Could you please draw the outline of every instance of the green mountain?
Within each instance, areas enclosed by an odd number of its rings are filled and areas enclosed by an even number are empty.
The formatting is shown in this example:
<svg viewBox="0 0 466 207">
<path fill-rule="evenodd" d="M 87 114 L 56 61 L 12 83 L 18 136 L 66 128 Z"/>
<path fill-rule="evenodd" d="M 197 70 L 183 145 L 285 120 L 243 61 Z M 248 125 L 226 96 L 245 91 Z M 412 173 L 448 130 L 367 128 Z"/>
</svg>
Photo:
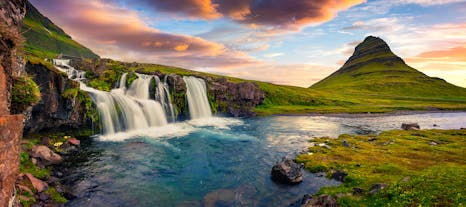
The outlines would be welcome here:
<svg viewBox="0 0 466 207">
<path fill-rule="evenodd" d="M 26 40 L 25 49 L 26 52 L 32 55 L 40 57 L 53 57 L 58 54 L 62 54 L 71 56 L 87 58 L 99 58 L 99 56 L 87 48 L 78 43 L 46 17 L 41 14 L 31 3 L 27 2 L 26 9 L 26 15 L 23 21 L 22 32 Z"/>
<path fill-rule="evenodd" d="M 463 100 L 466 95 L 466 89 L 451 84 L 442 79 L 438 78 L 430 77 L 415 69 L 407 65 L 401 58 L 397 56 L 391 51 L 389 46 L 381 38 L 370 36 L 356 47 L 354 53 L 341 68 L 326 78 L 315 84 L 309 88 L 313 89 L 326 91 L 330 91 L 340 94 L 363 94 L 418 97 L 453 98 L 457 97 Z"/>
</svg>

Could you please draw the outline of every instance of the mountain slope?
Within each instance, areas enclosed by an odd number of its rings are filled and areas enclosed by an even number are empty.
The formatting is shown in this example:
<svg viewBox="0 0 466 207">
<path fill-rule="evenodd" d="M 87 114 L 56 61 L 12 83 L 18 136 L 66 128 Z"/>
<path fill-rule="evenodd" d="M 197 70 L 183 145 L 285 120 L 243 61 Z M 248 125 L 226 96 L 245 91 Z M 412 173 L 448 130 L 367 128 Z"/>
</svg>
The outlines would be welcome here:
<svg viewBox="0 0 466 207">
<path fill-rule="evenodd" d="M 22 32 L 26 40 L 25 48 L 26 52 L 41 57 L 53 57 L 58 54 L 70 55 L 71 56 L 87 58 L 100 58 L 95 53 L 75 41 L 60 28 L 47 18 L 40 13 L 31 3 L 27 2 L 26 9 L 26 15 L 23 21 Z"/>
<path fill-rule="evenodd" d="M 369 36 L 361 43 L 356 47 L 353 54 L 340 69 L 321 81 L 311 86 L 311 88 L 326 91 L 330 91 L 341 94 L 345 93 L 350 94 L 377 94 L 395 96 L 426 97 L 445 98 L 466 97 L 466 89 L 456 86 L 445 81 L 443 79 L 430 77 L 415 69 L 409 66 L 399 57 L 394 54 L 383 40 L 377 37 Z"/>
</svg>

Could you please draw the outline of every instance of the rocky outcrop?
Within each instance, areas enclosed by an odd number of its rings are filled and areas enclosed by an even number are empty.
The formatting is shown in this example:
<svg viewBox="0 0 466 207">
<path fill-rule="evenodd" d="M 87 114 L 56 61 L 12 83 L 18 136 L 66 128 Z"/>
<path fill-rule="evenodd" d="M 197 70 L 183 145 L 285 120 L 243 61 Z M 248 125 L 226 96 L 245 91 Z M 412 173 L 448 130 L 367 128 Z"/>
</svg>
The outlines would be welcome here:
<svg viewBox="0 0 466 207">
<path fill-rule="evenodd" d="M 290 159 L 284 159 L 275 165 L 274 165 L 271 172 L 272 178 L 274 181 L 286 184 L 296 184 L 302 182 L 302 173 L 301 169 L 304 167 Z"/>
<path fill-rule="evenodd" d="M 40 102 L 31 109 L 26 120 L 24 131 L 27 133 L 48 129 L 67 128 L 75 129 L 81 126 L 85 123 L 84 115 L 85 113 L 84 108 L 77 96 L 73 97 L 64 97 L 64 91 L 71 89 L 75 89 L 79 87 L 78 83 L 69 79 L 62 73 L 56 70 L 51 69 L 41 64 L 34 64 L 29 61 L 26 65 L 26 71 L 33 77 L 34 83 L 35 81 L 40 88 L 41 98 Z"/>
<path fill-rule="evenodd" d="M 25 0 L 13 0 L 3 1 L 0 1 L 0 207 L 5 207 L 13 203 L 14 187 L 19 169 L 20 142 L 21 142 L 23 123 L 23 115 L 10 115 L 11 94 L 12 82 L 14 78 L 20 76 L 23 72 L 23 59 L 17 53 L 17 48 L 21 43 L 20 29 L 22 20 L 25 14 Z"/>
<path fill-rule="evenodd" d="M 35 145 L 31 150 L 31 157 L 35 158 L 40 159 L 40 161 L 46 165 L 50 165 L 57 164 L 61 163 L 63 161 L 62 157 L 51 150 L 47 147 L 42 145 Z"/>
<path fill-rule="evenodd" d="M 264 92 L 260 89 L 258 85 L 252 82 L 244 82 L 236 83 L 230 82 L 225 78 L 218 78 L 216 79 L 207 79 L 208 85 L 208 93 L 213 96 L 213 101 L 216 105 L 214 106 L 218 112 L 223 112 L 235 117 L 249 117 L 257 115 L 252 111 L 257 105 L 262 103 L 265 97 Z"/>
<path fill-rule="evenodd" d="M 402 123 L 401 128 L 404 130 L 420 130 L 420 126 L 416 123 Z"/>
</svg>

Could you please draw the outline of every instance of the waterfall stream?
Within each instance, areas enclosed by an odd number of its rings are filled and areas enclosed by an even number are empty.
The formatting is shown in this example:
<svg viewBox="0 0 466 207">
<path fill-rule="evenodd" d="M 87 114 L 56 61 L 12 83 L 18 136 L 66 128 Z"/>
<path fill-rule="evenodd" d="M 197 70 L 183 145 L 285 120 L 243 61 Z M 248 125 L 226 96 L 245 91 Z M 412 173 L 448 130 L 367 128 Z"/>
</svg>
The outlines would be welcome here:
<svg viewBox="0 0 466 207">
<path fill-rule="evenodd" d="M 109 92 L 102 91 L 89 87 L 84 83 L 86 73 L 70 66 L 70 60 L 60 59 L 54 59 L 53 62 L 57 69 L 67 74 L 70 79 L 80 82 L 80 89 L 89 93 L 99 112 L 103 135 L 110 135 L 122 132 L 142 130 L 154 127 L 158 127 L 167 125 L 169 121 L 174 123 L 176 119 L 175 108 L 172 103 L 169 87 L 166 81 L 167 75 L 162 83 L 158 76 L 141 74 L 136 73 L 137 77 L 127 89 L 126 85 L 128 73 L 124 73 L 116 85 L 116 87 Z M 196 77 L 182 77 L 186 83 L 187 91 L 186 95 L 188 103 L 190 115 L 192 119 L 207 118 L 212 117 L 211 109 L 207 97 L 206 85 L 204 80 Z M 154 99 L 151 99 L 151 88 L 155 87 Z"/>
<path fill-rule="evenodd" d="M 212 117 L 212 114 L 209 102 L 207 96 L 207 90 L 205 81 L 202 79 L 190 76 L 186 77 L 182 77 L 186 83 L 187 89 L 187 97 L 190 115 L 192 119 L 207 118 Z"/>
</svg>

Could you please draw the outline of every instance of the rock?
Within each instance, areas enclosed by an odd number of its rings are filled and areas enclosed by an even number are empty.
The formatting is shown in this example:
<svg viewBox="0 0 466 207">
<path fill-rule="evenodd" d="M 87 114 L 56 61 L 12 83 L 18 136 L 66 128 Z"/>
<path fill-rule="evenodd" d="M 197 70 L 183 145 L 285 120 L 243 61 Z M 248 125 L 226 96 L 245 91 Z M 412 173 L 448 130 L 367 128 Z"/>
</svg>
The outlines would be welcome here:
<svg viewBox="0 0 466 207">
<path fill-rule="evenodd" d="M 420 126 L 416 123 L 402 123 L 401 128 L 404 130 L 420 130 Z"/>
<path fill-rule="evenodd" d="M 227 206 L 231 206 L 234 202 L 235 198 L 235 193 L 233 190 L 227 189 L 220 189 L 209 193 L 205 196 L 204 195 L 203 201 L 204 207 Z"/>
<path fill-rule="evenodd" d="M 347 173 L 343 171 L 337 170 L 336 172 L 332 174 L 331 178 L 341 182 L 343 182 L 345 178 L 348 174 Z"/>
<path fill-rule="evenodd" d="M 431 142 L 430 143 L 431 146 L 435 146 L 439 144 L 433 141 Z"/>
<path fill-rule="evenodd" d="M 372 142 L 378 140 L 374 137 L 372 137 L 367 140 L 370 142 Z"/>
<path fill-rule="evenodd" d="M 290 159 L 285 159 L 285 157 L 282 161 L 273 166 L 271 173 L 272 177 L 272 181 L 273 180 L 277 182 L 288 184 L 296 184 L 302 182 L 302 174 L 301 170 L 303 166 L 297 163 Z"/>
<path fill-rule="evenodd" d="M 384 142 L 382 145 L 384 146 L 389 145 L 395 143 L 395 140 L 389 140 L 391 141 Z"/>
<path fill-rule="evenodd" d="M 345 140 L 342 140 L 342 145 L 345 147 L 350 147 L 349 143 Z"/>
<path fill-rule="evenodd" d="M 47 189 L 48 187 L 47 183 L 46 183 L 43 181 L 34 177 L 32 174 L 28 173 L 25 174 L 25 175 L 28 180 L 30 181 L 34 188 L 37 192 L 41 192 Z"/>
<path fill-rule="evenodd" d="M 43 192 L 40 192 L 38 195 L 40 200 L 45 201 L 49 200 L 50 199 L 50 195 L 47 194 Z"/>
<path fill-rule="evenodd" d="M 37 159 L 35 158 L 31 158 L 31 161 L 33 165 L 37 165 L 38 163 Z"/>
<path fill-rule="evenodd" d="M 335 198 L 329 195 L 325 194 L 324 194 L 317 197 L 314 196 L 310 199 L 306 199 L 306 202 L 301 204 L 300 207 L 337 207 L 339 206 Z M 305 201 L 305 198 L 303 197 L 302 201 Z M 309 197 L 308 193 L 305 197 Z"/>
<path fill-rule="evenodd" d="M 358 187 L 352 189 L 354 190 L 352 191 L 353 195 L 358 195 L 356 196 L 363 195 L 366 191 L 366 190 L 362 188 L 356 188 Z"/>
<path fill-rule="evenodd" d="M 33 195 L 34 194 L 31 189 L 30 189 L 26 186 L 18 184 L 17 187 L 18 189 L 22 191 L 27 192 L 31 195 Z"/>
<path fill-rule="evenodd" d="M 86 122 L 85 118 L 86 108 L 85 103 L 81 102 L 78 97 L 73 97 L 67 98 L 61 95 L 68 89 L 79 87 L 79 83 L 68 78 L 55 70 L 51 70 L 41 64 L 32 63 L 28 61 L 25 67 L 26 71 L 40 87 L 40 91 L 41 97 L 40 102 L 32 107 L 31 116 L 25 120 L 24 130 L 26 134 L 43 130 L 63 128 L 76 129 L 80 127 L 85 126 Z"/>
<path fill-rule="evenodd" d="M 75 146 L 79 146 L 80 144 L 80 140 L 79 140 L 75 138 L 71 138 L 66 141 Z"/>
<path fill-rule="evenodd" d="M 37 145 L 33 147 L 31 151 L 31 156 L 35 158 L 40 158 L 41 161 L 46 165 L 58 164 L 62 162 L 63 161 L 62 157 L 51 150 L 47 147 L 42 145 Z"/>
<path fill-rule="evenodd" d="M 371 188 L 369 192 L 369 194 L 373 195 L 374 194 L 378 193 L 379 192 L 383 189 L 389 186 L 387 185 L 389 184 L 381 183 L 376 183 L 378 184 L 374 184 Z"/>
<path fill-rule="evenodd" d="M 41 144 L 46 146 L 50 146 L 51 144 L 51 139 L 48 137 L 45 137 L 41 138 Z"/>
</svg>

